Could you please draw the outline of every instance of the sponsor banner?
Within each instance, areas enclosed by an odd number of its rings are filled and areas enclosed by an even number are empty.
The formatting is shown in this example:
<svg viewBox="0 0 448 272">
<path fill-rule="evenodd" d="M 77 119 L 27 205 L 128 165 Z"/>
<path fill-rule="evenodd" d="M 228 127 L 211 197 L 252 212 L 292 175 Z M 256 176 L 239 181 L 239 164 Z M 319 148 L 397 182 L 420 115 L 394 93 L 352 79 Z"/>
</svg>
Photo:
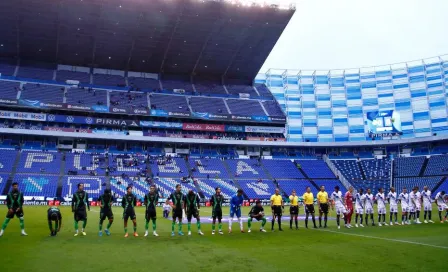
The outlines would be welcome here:
<svg viewBox="0 0 448 272">
<path fill-rule="evenodd" d="M 185 92 L 185 90 L 183 89 L 173 89 L 174 94 L 175 93 L 184 94 Z"/>
<path fill-rule="evenodd" d="M 140 126 L 142 127 L 161 128 L 171 128 L 182 129 L 183 127 L 183 123 L 177 122 L 167 122 L 149 121 L 139 121 Z"/>
<path fill-rule="evenodd" d="M 147 109 L 141 109 L 143 108 L 135 109 L 126 108 L 122 107 L 112 106 L 109 108 L 109 112 L 119 114 L 123 114 L 148 115 L 148 113 L 149 113 Z"/>
<path fill-rule="evenodd" d="M 225 125 L 225 131 L 228 132 L 243 132 L 245 131 L 245 127 L 244 126 L 230 125 Z"/>
<path fill-rule="evenodd" d="M 245 132 L 260 133 L 277 133 L 281 134 L 285 133 L 285 128 L 283 127 L 272 127 L 254 126 L 245 126 Z"/>
<path fill-rule="evenodd" d="M 203 112 L 193 112 L 192 116 L 196 118 L 207 120 L 228 120 L 230 119 L 230 115 L 226 114 L 215 114 Z"/>
<path fill-rule="evenodd" d="M 250 121 L 253 119 L 249 116 L 237 115 L 232 115 L 231 118 L 232 120 L 243 121 Z"/>
<path fill-rule="evenodd" d="M 50 127 L 44 127 L 43 130 L 51 131 L 68 132 L 88 133 L 92 133 L 92 130 L 88 129 L 84 129 L 68 128 Z"/>
<path fill-rule="evenodd" d="M 0 98 L 0 104 L 14 105 L 18 105 L 18 103 L 19 105 L 18 100 L 14 99 L 8 99 Z"/>
<path fill-rule="evenodd" d="M 220 136 L 214 136 L 211 138 L 218 140 L 244 140 L 244 138 L 242 137 L 236 137 Z"/>
<path fill-rule="evenodd" d="M 269 122 L 270 120 L 268 116 L 251 116 L 251 120 L 261 122 Z"/>
<path fill-rule="evenodd" d="M 204 135 L 184 135 L 184 138 L 200 139 L 210 139 L 210 136 Z"/>
<path fill-rule="evenodd" d="M 151 111 L 150 109 L 150 115 L 153 116 L 166 117 L 168 116 L 168 112 L 167 112 L 163 110 L 159 110 L 155 109 L 157 110 L 152 109 Z"/>
<path fill-rule="evenodd" d="M 168 112 L 168 116 L 173 117 L 189 117 L 191 116 L 190 112 Z"/>
<path fill-rule="evenodd" d="M 34 113 L 21 112 L 7 111 L 0 111 L 0 118 L 9 119 L 23 120 L 38 121 L 46 121 L 46 114 Z"/>
<path fill-rule="evenodd" d="M 21 105 L 35 108 L 54 109 L 64 109 L 66 108 L 66 104 L 62 103 L 44 102 L 37 100 L 20 99 L 19 101 L 19 105 Z"/>
<path fill-rule="evenodd" d="M 146 109 L 138 108 L 140 109 L 135 109 L 131 110 L 130 114 L 141 115 L 148 115 L 149 113 L 150 112 Z"/>
<path fill-rule="evenodd" d="M 286 139 L 284 138 L 276 138 L 260 137 L 246 137 L 246 140 L 251 141 L 273 141 L 282 142 L 286 142 Z"/>
<path fill-rule="evenodd" d="M 122 114 L 128 114 L 128 109 L 126 108 L 118 107 L 114 106 L 112 107 L 113 106 L 109 107 L 109 112 L 113 113 Z"/>
<path fill-rule="evenodd" d="M 286 123 L 286 117 L 284 116 L 270 116 L 269 118 L 271 122 L 284 123 Z"/>
<path fill-rule="evenodd" d="M 102 118 L 88 117 L 78 116 L 56 115 L 49 114 L 47 117 L 47 121 L 52 122 L 68 123 L 79 124 L 91 124 L 111 126 L 128 126 L 137 127 L 138 125 L 137 121 L 116 119 Z"/>
<path fill-rule="evenodd" d="M 67 104 L 67 109 L 72 110 L 88 111 L 92 111 L 92 108 L 90 106 L 84 105 L 77 105 Z"/>
<path fill-rule="evenodd" d="M 98 112 L 105 113 L 109 113 L 109 108 L 107 106 L 103 105 L 95 105 L 91 107 L 93 111 Z"/>
<path fill-rule="evenodd" d="M 103 130 L 99 130 L 95 129 L 91 132 L 94 134 L 98 134 L 115 135 L 127 135 L 127 132 L 125 131 L 119 131 Z"/>
<path fill-rule="evenodd" d="M 208 131 L 214 131 L 223 132 L 225 131 L 225 127 L 224 125 L 206 124 L 185 123 L 183 123 L 183 130 L 189 130 Z"/>
</svg>

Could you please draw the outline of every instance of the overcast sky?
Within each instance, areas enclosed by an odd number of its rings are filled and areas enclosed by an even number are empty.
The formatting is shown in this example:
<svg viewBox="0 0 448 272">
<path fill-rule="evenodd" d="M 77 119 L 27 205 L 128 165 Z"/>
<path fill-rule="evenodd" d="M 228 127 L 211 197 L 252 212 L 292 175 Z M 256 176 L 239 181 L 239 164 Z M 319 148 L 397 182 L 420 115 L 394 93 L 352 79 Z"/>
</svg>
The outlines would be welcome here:
<svg viewBox="0 0 448 272">
<path fill-rule="evenodd" d="M 261 72 L 265 71 L 270 68 L 308 69 L 334 69 L 349 68 L 379 65 L 420 59 L 444 54 L 448 54 L 448 0 L 297 0 L 297 10 L 271 53 L 262 67 Z"/>
</svg>

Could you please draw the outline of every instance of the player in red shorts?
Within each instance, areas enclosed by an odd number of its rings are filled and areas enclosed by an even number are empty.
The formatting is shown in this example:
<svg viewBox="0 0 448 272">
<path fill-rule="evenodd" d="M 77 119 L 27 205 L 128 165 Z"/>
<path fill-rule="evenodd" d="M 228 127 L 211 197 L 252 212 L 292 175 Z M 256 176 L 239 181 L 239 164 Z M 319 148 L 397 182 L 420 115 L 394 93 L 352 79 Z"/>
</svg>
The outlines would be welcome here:
<svg viewBox="0 0 448 272">
<path fill-rule="evenodd" d="M 347 226 L 351 227 L 351 220 L 353 212 L 353 190 L 354 190 L 352 186 L 350 186 L 348 191 L 346 193 L 344 198 L 346 207 L 347 208 L 347 212 L 345 215 L 347 218 Z"/>
</svg>

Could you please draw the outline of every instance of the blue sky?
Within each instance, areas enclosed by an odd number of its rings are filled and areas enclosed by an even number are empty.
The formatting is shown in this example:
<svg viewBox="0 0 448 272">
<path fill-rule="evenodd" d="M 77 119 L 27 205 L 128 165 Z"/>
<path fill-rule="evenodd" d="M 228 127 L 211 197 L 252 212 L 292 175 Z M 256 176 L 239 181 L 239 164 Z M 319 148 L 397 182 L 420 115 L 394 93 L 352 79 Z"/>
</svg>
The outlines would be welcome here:
<svg viewBox="0 0 448 272">
<path fill-rule="evenodd" d="M 448 54 L 448 0 L 297 0 L 297 9 L 293 17 L 261 69 L 261 73 L 270 68 L 280 68 L 310 70 L 316 69 L 320 70 L 349 68 L 371 66 L 415 60 L 444 54 Z"/>
</svg>

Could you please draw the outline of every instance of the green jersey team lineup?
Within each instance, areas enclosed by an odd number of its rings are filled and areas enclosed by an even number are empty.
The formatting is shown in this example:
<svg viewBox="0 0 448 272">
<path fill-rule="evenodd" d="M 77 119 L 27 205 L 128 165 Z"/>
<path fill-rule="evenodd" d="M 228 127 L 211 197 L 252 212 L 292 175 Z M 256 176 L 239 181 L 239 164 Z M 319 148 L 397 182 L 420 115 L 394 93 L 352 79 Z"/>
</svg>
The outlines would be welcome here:
<svg viewBox="0 0 448 272">
<path fill-rule="evenodd" d="M 398 212 L 398 203 L 401 203 L 402 213 L 401 225 L 409 225 L 413 219 L 415 224 L 422 224 L 419 220 L 422 203 L 424 211 L 424 223 L 433 223 L 431 215 L 432 210 L 431 193 L 426 186 L 420 193 L 417 186 L 408 194 L 405 187 L 398 196 L 392 186 L 389 193 L 385 196 L 382 187 L 374 197 L 369 190 L 364 194 L 362 189 L 354 194 L 352 186 L 343 197 L 337 185 L 329 200 L 333 209 L 336 207 L 338 229 L 340 217 L 344 219 L 346 229 L 351 227 L 351 218 L 354 211 L 356 214 L 355 227 L 363 227 L 363 214 L 367 224 L 370 215 L 372 226 L 376 226 L 373 220 L 374 200 L 377 204 L 378 214 L 378 226 L 386 226 L 399 225 L 397 216 Z M 172 207 L 172 218 L 171 237 L 176 235 L 175 229 L 177 223 L 177 235 L 184 236 L 183 229 L 183 220 L 185 216 L 187 220 L 188 237 L 192 235 L 191 221 L 195 220 L 198 235 L 204 235 L 201 229 L 201 200 L 198 194 L 190 189 L 186 195 L 182 191 L 182 186 L 177 184 L 174 191 L 168 196 L 167 203 Z M 84 184 L 80 183 L 72 198 L 71 207 L 74 218 L 74 236 L 86 236 L 87 214 L 90 210 L 89 195 L 84 189 Z M 17 217 L 20 222 L 21 235 L 26 236 L 23 210 L 24 198 L 23 193 L 19 191 L 18 183 L 14 182 L 6 198 L 7 214 L 0 231 L 0 237 L 4 235 L 5 230 L 12 218 Z M 107 218 L 107 225 L 104 232 L 107 236 L 111 235 L 110 229 L 114 221 L 114 216 L 112 207 L 116 200 L 110 189 L 105 189 L 103 194 L 98 197 L 99 215 L 99 237 L 103 236 L 103 229 L 104 222 Z M 152 222 L 152 235 L 158 238 L 157 227 L 157 209 L 159 202 L 159 196 L 155 186 L 151 185 L 148 193 L 144 196 L 145 218 L 145 237 L 149 236 L 149 226 Z M 131 220 L 133 225 L 133 236 L 138 237 L 135 207 L 138 201 L 137 197 L 132 191 L 132 186 L 128 186 L 126 192 L 121 201 L 124 237 L 128 237 L 128 221 Z M 215 235 L 216 223 L 218 223 L 218 234 L 223 235 L 222 223 L 224 198 L 218 186 L 209 201 L 211 209 L 212 229 L 211 235 Z M 250 210 L 247 217 L 247 232 L 251 233 L 253 221 L 261 221 L 260 232 L 267 232 L 264 228 L 267 221 L 261 200 L 256 200 Z M 241 232 L 244 232 L 241 213 L 241 208 L 243 204 L 243 192 L 240 188 L 230 200 L 229 229 L 230 234 L 234 214 L 240 223 Z M 48 208 L 46 215 L 51 236 L 56 236 L 61 229 L 62 223 L 62 213 L 58 207 L 53 206 Z M 443 190 L 436 194 L 434 201 L 438 209 L 440 223 L 448 222 L 448 215 L 447 196 Z M 279 229 L 281 230 L 280 220 L 284 205 L 277 190 L 271 198 L 271 213 L 279 219 Z M 327 204 L 327 193 L 322 185 L 316 202 L 319 207 L 319 228 L 322 214 L 327 218 L 328 208 L 324 209 Z M 292 220 L 295 219 L 297 231 L 297 216 L 299 208 L 298 198 L 294 189 L 292 195 L 288 197 L 291 202 L 290 215 L 290 229 L 292 230 Z M 314 215 L 313 195 L 307 187 L 304 197 L 304 204 L 307 217 L 305 222 L 308 229 L 308 214 Z M 389 204 L 390 222 L 386 223 L 386 199 Z M 81 220 L 82 226 L 80 232 L 78 227 Z M 272 232 L 275 220 L 273 216 L 272 223 Z"/>
</svg>

